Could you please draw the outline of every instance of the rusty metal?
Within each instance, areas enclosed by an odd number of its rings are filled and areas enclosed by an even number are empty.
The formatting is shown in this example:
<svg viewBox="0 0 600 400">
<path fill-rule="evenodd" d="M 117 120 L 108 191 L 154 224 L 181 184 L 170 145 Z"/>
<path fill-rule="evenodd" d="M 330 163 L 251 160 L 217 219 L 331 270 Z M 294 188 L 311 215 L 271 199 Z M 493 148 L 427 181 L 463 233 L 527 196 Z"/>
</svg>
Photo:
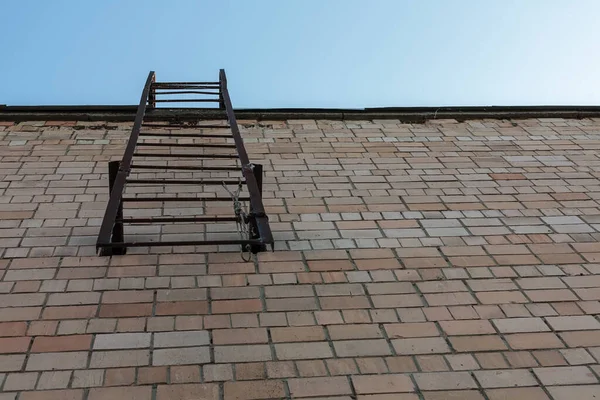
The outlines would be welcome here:
<svg viewBox="0 0 600 400">
<path fill-rule="evenodd" d="M 111 162 L 109 173 L 110 195 L 98 236 L 96 245 L 101 255 L 125 254 L 127 247 L 160 246 L 239 245 L 255 253 L 264 250 L 274 242 L 262 200 L 262 166 L 250 163 L 237 123 L 227 88 L 227 80 L 224 70 L 220 70 L 219 82 L 155 82 L 155 73 L 150 71 L 143 90 L 131 134 L 121 161 Z M 134 241 L 125 239 L 124 225 L 145 224 L 213 223 L 221 222 L 246 224 L 249 237 L 229 240 Z M 232 203 L 249 202 L 249 213 L 244 215 L 210 216 L 202 215 L 198 216 L 148 217 L 140 218 L 124 216 L 130 208 L 124 208 L 124 204 L 146 203 L 195 202 L 202 204 L 212 202 Z M 166 123 L 157 123 L 154 118 L 152 123 L 143 123 L 147 108 L 155 108 L 157 104 L 166 102 L 179 103 L 202 102 L 218 102 L 220 108 L 226 111 L 228 125 L 202 125 L 197 122 L 182 123 L 173 118 L 165 118 Z M 200 187 L 207 185 L 244 185 L 248 194 L 234 198 L 215 196 L 213 192 L 207 192 L 208 196 L 171 195 L 164 196 L 159 193 L 155 196 L 139 195 L 124 197 L 126 185 L 146 185 L 166 187 L 170 185 L 192 185 Z M 128 179 L 132 170 L 154 170 L 159 173 L 174 171 L 239 171 L 241 176 L 237 179 Z M 191 138 L 195 141 L 189 144 L 161 142 L 139 142 L 139 138 L 160 140 L 166 138 Z M 204 165 L 207 159 L 224 160 L 236 160 L 241 165 Z M 199 138 L 209 140 L 214 138 L 232 139 L 234 144 L 198 143 Z M 178 98 L 159 98 L 164 95 L 170 96 L 192 94 L 219 97 L 194 99 Z M 213 149 L 235 149 L 237 154 L 211 154 L 203 152 Z M 141 151 L 140 147 L 173 148 L 166 152 Z M 208 129 L 227 129 L 231 134 L 215 134 L 203 133 Z M 176 148 L 202 148 L 201 153 L 177 152 Z M 153 128 L 168 130 L 153 134 Z M 183 108 L 175 108 L 175 113 Z M 163 159 L 162 163 L 156 159 Z"/>
</svg>

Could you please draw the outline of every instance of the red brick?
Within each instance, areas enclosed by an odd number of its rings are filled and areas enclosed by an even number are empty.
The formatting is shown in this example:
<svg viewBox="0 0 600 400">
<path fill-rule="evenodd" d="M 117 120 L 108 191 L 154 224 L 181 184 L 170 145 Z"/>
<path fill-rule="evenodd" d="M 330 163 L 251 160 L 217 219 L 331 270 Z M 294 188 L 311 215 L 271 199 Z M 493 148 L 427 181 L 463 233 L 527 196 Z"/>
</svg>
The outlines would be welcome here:
<svg viewBox="0 0 600 400">
<path fill-rule="evenodd" d="M 107 278 L 108 277 L 122 278 L 129 277 L 151 277 L 156 275 L 156 266 L 141 266 L 119 267 L 112 267 L 112 266 L 108 268 Z"/>
<path fill-rule="evenodd" d="M 309 327 L 292 327 L 274 328 L 270 328 L 272 341 L 275 343 L 286 342 L 299 342 L 320 341 L 325 340 L 325 335 L 322 327 L 318 326 L 311 326 Z"/>
<path fill-rule="evenodd" d="M 399 393 L 400 392 L 411 392 L 415 390 L 412 381 L 408 376 L 400 374 L 388 374 L 386 375 L 374 375 L 352 376 L 352 382 L 357 394 Z"/>
<path fill-rule="evenodd" d="M 286 396 L 283 381 L 279 380 L 262 380 L 258 381 L 238 382 L 225 382 L 224 387 L 224 398 L 234 400 L 254 400 L 276 398 L 282 398 Z"/>
<path fill-rule="evenodd" d="M 550 400 L 549 398 L 541 388 L 533 387 L 514 388 L 492 389 L 486 390 L 486 393 L 489 399 L 490 400 L 514 400 L 518 399 L 535 400 Z"/>
<path fill-rule="evenodd" d="M 340 309 L 361 309 L 370 308 L 370 304 L 366 296 L 336 296 L 334 297 L 320 297 L 319 301 L 323 310 Z"/>
<path fill-rule="evenodd" d="M 375 308 L 390 308 L 419 307 L 423 306 L 423 302 L 420 297 L 416 294 L 397 294 L 395 295 L 375 295 L 371 296 L 372 301 Z"/>
<path fill-rule="evenodd" d="M 490 351 L 499 350 L 506 350 L 506 346 L 499 336 L 491 335 L 483 335 L 479 336 L 460 336 L 450 337 L 450 341 L 454 349 L 458 352 Z"/>
<path fill-rule="evenodd" d="M 462 320 L 460 321 L 440 321 L 439 323 L 441 327 L 447 335 L 451 336 L 460 335 L 472 335 L 491 334 L 495 333 L 495 331 L 491 324 L 486 320 Z"/>
<path fill-rule="evenodd" d="M 541 349 L 563 348 L 564 346 L 560 340 L 555 334 L 548 332 L 542 333 L 526 333 L 506 335 L 505 338 L 512 349 L 518 350 Z"/>
<path fill-rule="evenodd" d="M 406 268 L 410 269 L 431 268 L 440 268 L 447 267 L 448 265 L 445 259 L 441 257 L 425 257 L 423 258 L 403 258 L 401 259 Z"/>
<path fill-rule="evenodd" d="M 112 304 L 127 303 L 140 303 L 153 302 L 154 295 L 153 291 L 128 290 L 126 291 L 109 291 L 103 292 L 102 299 L 102 303 Z"/>
<path fill-rule="evenodd" d="M 296 364 L 300 377 L 310 377 L 327 376 L 329 375 L 325 364 L 322 360 L 307 360 L 305 361 L 296 361 Z"/>
<path fill-rule="evenodd" d="M 167 302 L 157 303 L 155 311 L 156 315 L 195 315 L 208 314 L 208 301 L 181 301 L 179 302 Z"/>
<path fill-rule="evenodd" d="M 212 331 L 213 343 L 214 345 L 234 344 L 268 343 L 267 329 L 263 328 L 242 328 L 240 329 L 216 329 Z"/>
<path fill-rule="evenodd" d="M 332 396 L 347 395 L 353 394 L 349 383 L 346 377 L 319 377 L 317 378 L 288 379 L 288 384 L 291 396 L 296 398 L 301 397 Z"/>
<path fill-rule="evenodd" d="M 378 338 L 383 337 L 378 325 L 356 324 L 349 324 L 345 325 L 331 325 L 327 327 L 331 340 L 361 339 Z"/>
<path fill-rule="evenodd" d="M 229 264 L 209 264 L 209 275 L 216 275 L 239 274 L 255 274 L 255 267 L 253 263 L 233 263 Z"/>
<path fill-rule="evenodd" d="M 413 375 L 418 386 L 422 391 L 427 390 L 469 389 L 478 387 L 475 382 L 468 372 L 439 372 L 435 373 L 417 373 Z"/>
<path fill-rule="evenodd" d="M 106 370 L 105 374 L 104 385 L 107 386 L 127 386 L 132 385 L 135 381 L 135 368 L 115 368 Z"/>
<path fill-rule="evenodd" d="M 539 351 L 535 351 L 531 353 L 537 360 L 541 366 L 557 366 L 568 365 L 565 359 L 559 351 L 555 350 L 543 350 Z"/>
<path fill-rule="evenodd" d="M 436 354 L 445 353 L 449 353 L 450 351 L 447 344 L 443 338 L 437 337 L 433 337 L 431 338 L 419 338 L 397 339 L 391 341 L 397 354 L 406 355 L 425 354 L 438 353 Z"/>
<path fill-rule="evenodd" d="M 353 270 L 354 268 L 352 264 L 349 260 L 321 260 L 319 261 L 308 261 L 308 266 L 310 271 L 338 271 Z"/>
<path fill-rule="evenodd" d="M 142 367 L 138 368 L 137 375 L 137 383 L 142 385 L 146 384 L 165 383 L 167 382 L 167 367 Z"/>
<path fill-rule="evenodd" d="M 100 306 L 99 316 L 104 318 L 127 317 L 135 317 L 148 316 L 152 315 L 152 304 L 141 303 L 137 304 L 106 304 Z"/>
<path fill-rule="evenodd" d="M 266 301 L 267 311 L 301 311 L 314 310 L 319 309 L 315 298 L 302 297 L 300 298 L 291 298 L 267 299 Z"/>
<path fill-rule="evenodd" d="M 372 270 L 389 269 L 393 269 L 402 268 L 398 260 L 391 258 L 385 258 L 383 259 L 375 259 L 355 260 L 356 265 L 359 270 Z"/>
<path fill-rule="evenodd" d="M 30 337 L 8 337 L 6 338 L 0 338 L 0 353 L 4 354 L 15 353 L 26 353 L 30 343 L 31 339 Z"/>
<path fill-rule="evenodd" d="M 89 400 L 112 400 L 116 399 L 123 400 L 137 400 L 150 399 L 152 394 L 152 386 L 138 386 L 136 387 L 121 387 L 99 388 L 93 388 L 89 389 L 89 394 L 87 398 Z"/>
<path fill-rule="evenodd" d="M 98 309 L 97 305 L 91 305 L 89 306 L 66 306 L 46 307 L 43 312 L 43 319 L 59 320 L 64 319 L 70 319 L 77 318 L 86 319 L 95 317 Z"/>
<path fill-rule="evenodd" d="M 55 352 L 68 351 L 89 350 L 91 345 L 92 335 L 69 335 L 65 336 L 39 336 L 35 338 L 32 346 L 31 351 L 35 353 L 40 352 Z"/>
<path fill-rule="evenodd" d="M 223 314 L 244 313 L 257 312 L 262 311 L 263 307 L 260 299 L 245 299 L 243 300 L 222 300 L 212 301 L 212 312 L 216 314 Z"/>
<path fill-rule="evenodd" d="M 591 347 L 600 346 L 600 331 L 575 331 L 571 332 L 561 332 L 560 336 L 565 342 L 569 347 Z"/>
<path fill-rule="evenodd" d="M 266 379 L 266 373 L 265 364 L 261 362 L 256 363 L 242 363 L 236 364 L 236 371 L 235 369 L 236 380 L 253 380 Z"/>
<path fill-rule="evenodd" d="M 480 371 L 474 371 L 475 377 L 483 388 L 493 388 L 519 386 L 537 386 L 537 382 L 533 376 L 528 370 L 522 369 L 517 369 L 513 370 Z"/>
<path fill-rule="evenodd" d="M 284 262 L 263 262 L 259 264 L 259 271 L 262 273 L 284 273 L 303 272 L 307 269 L 302 261 L 286 261 Z"/>
<path fill-rule="evenodd" d="M 21 336 L 25 335 L 27 328 L 27 324 L 24 322 L 2 322 L 0 325 L 0 337 Z"/>
<path fill-rule="evenodd" d="M 50 390 L 26 392 L 21 392 L 20 399 L 23 400 L 49 400 L 53 399 L 68 400 L 82 400 L 84 396 L 84 391 L 81 389 L 65 389 L 63 390 Z"/>
<path fill-rule="evenodd" d="M 425 322 L 423 323 L 407 323 L 385 324 L 385 329 L 389 338 L 391 339 L 400 338 L 429 337 L 436 336 L 440 336 L 440 334 L 434 323 L 430 322 Z"/>
<path fill-rule="evenodd" d="M 484 398 L 478 391 L 472 390 L 458 390 L 454 391 L 450 391 L 423 392 L 422 392 L 424 400 L 484 400 Z"/>
<path fill-rule="evenodd" d="M 55 335 L 58 325 L 58 321 L 31 321 L 29 327 L 27 334 L 30 336 L 40 336 Z"/>
<path fill-rule="evenodd" d="M 170 383 L 191 383 L 200 382 L 200 366 L 194 365 L 182 365 L 176 366 L 170 366 Z"/>
</svg>

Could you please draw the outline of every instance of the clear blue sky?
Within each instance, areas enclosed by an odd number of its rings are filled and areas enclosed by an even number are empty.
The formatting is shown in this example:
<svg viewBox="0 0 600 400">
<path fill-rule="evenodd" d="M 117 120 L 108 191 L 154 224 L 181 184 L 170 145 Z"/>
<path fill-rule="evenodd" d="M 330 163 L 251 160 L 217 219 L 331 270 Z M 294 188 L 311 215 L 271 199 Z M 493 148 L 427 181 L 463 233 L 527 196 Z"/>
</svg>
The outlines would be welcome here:
<svg viewBox="0 0 600 400">
<path fill-rule="evenodd" d="M 64 104 L 137 104 L 148 70 L 155 70 L 159 81 L 216 79 L 219 68 L 226 68 L 233 104 L 237 107 L 354 107 L 465 105 L 600 104 L 600 0 L 175 0 L 38 0 L 0 0 L 0 104 L 21 105 Z"/>
</svg>

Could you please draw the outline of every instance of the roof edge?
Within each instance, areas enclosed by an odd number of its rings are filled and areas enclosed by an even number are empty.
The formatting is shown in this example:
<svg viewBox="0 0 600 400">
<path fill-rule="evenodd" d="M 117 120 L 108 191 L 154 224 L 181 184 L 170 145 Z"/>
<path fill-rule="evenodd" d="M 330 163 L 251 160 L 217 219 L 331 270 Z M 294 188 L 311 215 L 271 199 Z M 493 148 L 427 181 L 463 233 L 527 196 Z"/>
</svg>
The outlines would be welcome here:
<svg viewBox="0 0 600 400">
<path fill-rule="evenodd" d="M 517 119 L 540 118 L 600 118 L 600 106 L 476 106 L 454 107 L 439 106 L 441 107 L 390 107 L 355 109 L 315 108 L 269 108 L 235 109 L 237 119 L 275 120 L 306 119 L 356 120 L 387 119 L 396 119 L 408 122 L 419 122 L 436 119 L 453 119 L 461 121 L 472 119 Z M 134 121 L 137 106 L 127 105 L 92 105 L 10 106 L 0 105 L 0 120 L 11 121 L 52 120 L 71 121 L 75 120 L 94 121 Z M 188 120 L 221 119 L 225 118 L 225 113 L 219 109 L 199 108 L 176 109 L 160 108 L 147 111 L 148 119 L 169 119 Z"/>
</svg>

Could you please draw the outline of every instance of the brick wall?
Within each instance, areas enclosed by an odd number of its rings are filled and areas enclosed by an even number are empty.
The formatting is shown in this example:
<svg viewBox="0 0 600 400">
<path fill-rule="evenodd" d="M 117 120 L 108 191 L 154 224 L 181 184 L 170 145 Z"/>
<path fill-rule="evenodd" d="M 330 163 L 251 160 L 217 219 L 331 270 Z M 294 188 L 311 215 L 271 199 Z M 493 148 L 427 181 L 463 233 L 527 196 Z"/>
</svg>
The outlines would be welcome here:
<svg viewBox="0 0 600 400">
<path fill-rule="evenodd" d="M 344 400 L 539 399 L 589 399 L 599 397 L 600 314 L 600 244 L 599 172 L 600 119 L 433 121 L 423 124 L 403 124 L 398 121 L 240 121 L 251 160 L 265 165 L 264 199 L 278 250 L 244 263 L 235 247 L 135 248 L 123 257 L 95 257 L 95 240 L 107 200 L 107 161 L 120 159 L 132 125 L 125 123 L 73 122 L 0 122 L 0 399 L 132 399 L 244 399 L 311 398 Z M 127 229 L 135 238 L 236 237 L 234 224 L 219 229 L 190 224 L 174 227 Z M 228 203 L 201 210 L 175 204 L 166 214 L 231 213 Z M 128 215 L 159 215 L 151 206 Z M 198 188 L 184 186 L 180 191 L 192 193 Z"/>
</svg>

